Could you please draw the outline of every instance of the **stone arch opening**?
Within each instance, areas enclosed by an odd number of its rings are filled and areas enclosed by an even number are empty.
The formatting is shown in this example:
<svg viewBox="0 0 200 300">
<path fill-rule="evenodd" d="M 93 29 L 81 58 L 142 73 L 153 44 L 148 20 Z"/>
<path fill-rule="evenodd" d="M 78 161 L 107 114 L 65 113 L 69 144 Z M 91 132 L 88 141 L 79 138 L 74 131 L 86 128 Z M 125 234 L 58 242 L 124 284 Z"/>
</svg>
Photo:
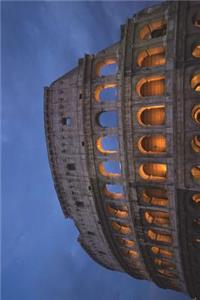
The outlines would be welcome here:
<svg viewBox="0 0 200 300">
<path fill-rule="evenodd" d="M 165 269 L 158 269 L 158 272 L 162 275 L 166 276 L 167 277 L 174 278 L 178 275 L 176 275 L 173 273 L 172 273 L 169 271 Z"/>
<path fill-rule="evenodd" d="M 192 48 L 192 56 L 196 58 L 200 58 L 200 42 L 198 43 L 196 43 Z"/>
<path fill-rule="evenodd" d="M 155 264 L 161 267 L 167 268 L 169 270 L 175 270 L 176 268 L 174 264 L 165 260 L 163 260 L 159 258 L 155 258 L 154 261 Z"/>
<path fill-rule="evenodd" d="M 153 224 L 158 226 L 167 225 L 168 227 L 169 223 L 169 214 L 167 212 L 155 211 L 146 211 L 144 214 L 144 218 L 147 223 L 149 224 Z"/>
<path fill-rule="evenodd" d="M 116 200 L 120 199 L 124 199 L 124 193 L 123 186 L 120 184 L 113 184 L 109 183 L 111 184 L 106 184 L 106 186 L 104 188 L 104 194 L 109 198 Z"/>
<path fill-rule="evenodd" d="M 170 258 L 173 256 L 172 252 L 163 248 L 158 247 L 156 246 L 152 246 L 151 248 L 151 252 L 155 254 L 156 255 L 160 255 L 165 257 Z"/>
<path fill-rule="evenodd" d="M 148 48 L 140 52 L 138 56 L 136 61 L 138 66 L 141 67 L 154 67 L 162 65 L 166 63 L 165 54 L 165 48 L 163 47 L 151 47 L 153 48 Z"/>
<path fill-rule="evenodd" d="M 104 84 L 97 86 L 94 93 L 94 97 L 97 102 L 112 102 L 117 100 L 117 89 L 116 84 L 112 83 L 108 83 L 110 84 Z"/>
<path fill-rule="evenodd" d="M 142 201 L 143 201 L 151 205 L 156 206 L 161 206 L 166 207 L 168 204 L 167 190 L 163 188 L 147 188 L 140 193 L 141 197 Z"/>
<path fill-rule="evenodd" d="M 169 244 L 173 243 L 172 242 L 172 238 L 171 235 L 167 234 L 165 234 L 158 232 L 154 230 L 148 230 L 147 233 L 148 238 L 151 240 L 164 243 Z"/>
<path fill-rule="evenodd" d="M 137 113 L 137 119 L 139 124 L 143 126 L 160 126 L 165 124 L 165 117 L 166 119 L 165 112 L 165 107 L 164 105 L 161 105 L 157 106 L 150 106 L 142 107 Z"/>
<path fill-rule="evenodd" d="M 165 153 L 166 151 L 166 138 L 162 135 L 147 135 L 149 136 L 144 136 L 139 139 L 138 144 L 138 148 L 141 153 L 148 154 L 156 154 Z"/>
<path fill-rule="evenodd" d="M 191 83 L 191 88 L 195 91 L 199 93 L 200 93 L 200 71 L 198 71 L 192 76 Z"/>
<path fill-rule="evenodd" d="M 125 234 L 125 235 L 130 233 L 131 231 L 130 227 L 128 225 L 119 223 L 120 222 L 112 221 L 111 224 L 113 230 L 119 233 L 124 234 Z"/>
<path fill-rule="evenodd" d="M 123 238 L 118 238 L 119 243 L 123 246 L 127 247 L 131 247 L 135 246 L 135 242 L 131 240 Z"/>
<path fill-rule="evenodd" d="M 198 104 L 199 105 L 195 105 L 192 110 L 192 118 L 195 122 L 196 123 L 198 124 L 196 125 L 200 125 L 200 105 Z"/>
<path fill-rule="evenodd" d="M 198 12 L 193 16 L 192 21 L 194 25 L 195 26 L 199 28 L 200 28 L 200 13 Z"/>
<path fill-rule="evenodd" d="M 191 174 L 193 179 L 195 183 L 200 184 L 200 165 L 196 165 L 198 166 L 194 166 L 191 170 Z"/>
<path fill-rule="evenodd" d="M 125 249 L 121 250 L 123 251 L 124 256 L 131 258 L 133 258 L 133 259 L 138 257 L 139 255 L 137 251 L 135 250 Z"/>
<path fill-rule="evenodd" d="M 96 142 L 96 146 L 100 153 L 101 152 L 103 154 L 112 154 L 117 153 L 119 145 L 118 137 L 116 136 L 105 136 L 103 137 L 99 137 Z"/>
<path fill-rule="evenodd" d="M 138 95 L 139 96 L 143 97 L 162 96 L 165 94 L 165 77 L 163 76 L 151 76 L 153 77 L 149 77 L 140 79 L 136 85 L 136 91 Z"/>
<path fill-rule="evenodd" d="M 139 174 L 142 179 L 150 181 L 162 181 L 166 179 L 167 173 L 167 166 L 166 164 L 156 163 L 143 163 L 139 168 Z"/>
<path fill-rule="evenodd" d="M 106 177 L 117 177 L 121 176 L 121 163 L 119 161 L 115 161 L 107 160 L 109 161 L 104 161 L 99 164 L 99 170 L 102 175 Z"/>
<path fill-rule="evenodd" d="M 197 193 L 192 196 L 192 200 L 194 204 L 200 204 L 200 193 Z"/>
<path fill-rule="evenodd" d="M 200 135 L 197 135 L 193 137 L 191 143 L 192 148 L 195 152 L 200 153 Z"/>
<path fill-rule="evenodd" d="M 115 75 L 117 72 L 117 63 L 115 59 L 111 58 L 110 58 L 108 59 L 107 59 L 103 61 L 97 63 L 96 66 L 96 75 L 99 76 L 104 76 Z"/>
<path fill-rule="evenodd" d="M 164 19 L 159 19 L 161 20 L 157 20 L 145 25 L 139 32 L 139 36 L 142 41 L 145 40 L 149 40 L 155 38 L 161 37 L 165 35 L 166 35 L 166 31 L 167 27 L 166 23 Z"/>
<path fill-rule="evenodd" d="M 126 205 L 121 206 L 113 204 L 108 204 L 106 208 L 107 211 L 109 215 L 117 218 L 127 218 L 128 216 L 128 209 Z"/>
<path fill-rule="evenodd" d="M 113 128 L 117 127 L 118 123 L 118 116 L 116 111 L 104 111 L 100 113 L 97 116 L 97 123 L 103 128 Z"/>
</svg>

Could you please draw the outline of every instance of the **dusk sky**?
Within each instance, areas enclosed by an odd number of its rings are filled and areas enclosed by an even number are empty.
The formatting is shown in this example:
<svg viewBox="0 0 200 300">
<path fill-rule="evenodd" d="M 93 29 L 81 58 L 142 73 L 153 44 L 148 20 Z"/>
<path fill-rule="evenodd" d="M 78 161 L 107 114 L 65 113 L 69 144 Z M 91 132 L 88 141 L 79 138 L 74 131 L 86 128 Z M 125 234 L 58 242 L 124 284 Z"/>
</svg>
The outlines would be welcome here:
<svg viewBox="0 0 200 300">
<path fill-rule="evenodd" d="M 48 162 L 45 142 L 43 116 L 43 88 L 75 66 L 80 58 L 87 53 L 95 53 L 120 39 L 120 25 L 126 22 L 127 17 L 130 17 L 141 9 L 157 2 L 138 2 L 2 2 L 2 70 L 3 74 L 2 83 L 3 102 L 2 109 L 2 171 L 2 193 L 3 199 L 2 210 L 3 230 L 2 239 L 2 300 L 77 300 L 81 299 L 94 300 L 135 300 L 139 299 L 158 300 L 186 300 L 190 297 L 168 290 L 162 290 L 152 283 L 134 279 L 125 274 L 107 270 L 97 264 L 83 251 L 77 240 L 78 232 L 71 220 L 65 219 L 55 192 Z"/>
</svg>

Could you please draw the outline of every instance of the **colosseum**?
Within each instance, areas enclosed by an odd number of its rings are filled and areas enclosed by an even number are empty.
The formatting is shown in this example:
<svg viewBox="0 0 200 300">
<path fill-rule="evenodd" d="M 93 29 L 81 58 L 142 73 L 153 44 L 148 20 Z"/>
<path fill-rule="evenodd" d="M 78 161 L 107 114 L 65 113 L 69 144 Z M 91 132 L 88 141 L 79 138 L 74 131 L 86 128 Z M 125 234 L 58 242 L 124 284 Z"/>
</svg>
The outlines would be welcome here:
<svg viewBox="0 0 200 300">
<path fill-rule="evenodd" d="M 65 217 L 72 218 L 79 232 L 78 241 L 88 254 L 100 264 L 109 269 L 127 273 L 134 278 L 150 280 L 162 288 L 180 291 L 196 299 L 200 297 L 200 2 L 164 2 L 143 10 L 127 20 L 126 24 L 121 26 L 121 33 L 119 41 L 94 55 L 89 53 L 79 60 L 78 66 L 55 81 L 45 89 L 45 129 L 49 160 L 55 188 Z"/>
</svg>

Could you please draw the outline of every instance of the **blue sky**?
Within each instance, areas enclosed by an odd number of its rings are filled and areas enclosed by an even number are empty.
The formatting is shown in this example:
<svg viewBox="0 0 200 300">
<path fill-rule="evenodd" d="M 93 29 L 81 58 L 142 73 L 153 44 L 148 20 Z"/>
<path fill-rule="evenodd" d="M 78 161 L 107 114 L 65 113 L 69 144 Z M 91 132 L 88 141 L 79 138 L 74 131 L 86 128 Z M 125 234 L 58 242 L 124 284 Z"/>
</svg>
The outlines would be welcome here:
<svg viewBox="0 0 200 300">
<path fill-rule="evenodd" d="M 144 7 L 152 5 L 152 2 L 143 2 L 6 2 L 2 3 L 2 69 L 3 73 L 2 84 L 3 101 L 2 110 L 2 169 L 3 173 L 2 184 L 3 203 L 2 208 L 3 231 L 2 238 L 3 243 L 2 252 L 2 300 L 73 300 L 86 299 L 90 300 L 131 299 L 165 300 L 166 299 L 183 300 L 190 299 L 182 294 L 157 288 L 154 284 L 144 281 L 134 280 L 127 275 L 109 271 L 96 264 L 81 248 L 76 240 L 78 233 L 72 221 L 64 219 L 61 209 L 54 190 L 47 157 L 44 134 L 43 115 L 43 87 L 48 85 L 59 76 L 65 73 L 76 65 L 79 58 L 83 57 L 85 53 L 94 53 L 117 41 L 120 35 L 120 25 L 125 22 L 127 18 Z"/>
</svg>

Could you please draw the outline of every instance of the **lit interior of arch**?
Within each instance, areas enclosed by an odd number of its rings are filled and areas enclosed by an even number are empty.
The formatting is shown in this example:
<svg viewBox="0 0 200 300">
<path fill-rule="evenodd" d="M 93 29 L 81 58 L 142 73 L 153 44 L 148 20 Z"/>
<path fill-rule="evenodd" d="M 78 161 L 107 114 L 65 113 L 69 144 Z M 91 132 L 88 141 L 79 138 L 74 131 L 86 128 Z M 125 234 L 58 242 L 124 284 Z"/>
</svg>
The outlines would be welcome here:
<svg viewBox="0 0 200 300">
<path fill-rule="evenodd" d="M 122 224 L 118 222 L 114 221 L 113 222 L 112 220 L 111 225 L 113 229 L 114 230 L 119 233 L 126 234 L 130 234 L 131 232 L 131 230 L 129 226 L 125 224 Z"/>
<path fill-rule="evenodd" d="M 139 174 L 142 179 L 149 181 L 162 181 L 166 179 L 167 171 L 167 166 L 166 164 L 156 163 L 145 163 L 141 165 L 140 164 L 139 170 Z"/>
<path fill-rule="evenodd" d="M 192 77 L 191 82 L 191 86 L 194 91 L 195 89 L 195 91 L 200 93 L 200 71 L 196 72 Z"/>
<path fill-rule="evenodd" d="M 169 225 L 169 214 L 167 212 L 155 211 L 146 211 L 144 214 L 144 219 L 145 219 L 147 223 L 156 225 L 160 226 L 165 225 Z"/>
<path fill-rule="evenodd" d="M 197 44 L 193 47 L 192 52 L 193 57 L 198 58 L 200 58 L 200 43 Z"/>
<path fill-rule="evenodd" d="M 99 164 L 99 170 L 102 175 L 107 177 L 111 176 L 109 177 L 117 177 L 121 176 L 121 163 L 119 161 L 115 161 L 109 160 L 108 161 L 104 161 Z"/>
<path fill-rule="evenodd" d="M 153 67 L 165 64 L 166 63 L 165 54 L 165 48 L 163 47 L 151 47 L 153 48 L 148 48 L 144 50 L 141 51 L 138 56 L 136 61 L 138 66 L 141 67 Z"/>
<path fill-rule="evenodd" d="M 162 242 L 165 243 L 170 244 L 172 243 L 172 239 L 171 235 L 167 234 L 161 234 L 161 233 L 154 230 L 151 230 L 151 229 L 147 231 L 147 235 L 149 239 L 150 237 L 150 239 L 158 242 Z"/>
<path fill-rule="evenodd" d="M 145 188 L 140 194 L 141 200 L 153 206 L 161 206 L 166 207 L 168 204 L 167 190 L 162 188 Z"/>
<path fill-rule="evenodd" d="M 192 110 L 192 117 L 195 122 L 199 125 L 200 125 L 200 105 L 198 104 L 199 105 L 195 105 Z"/>
<path fill-rule="evenodd" d="M 139 35 L 141 40 L 148 40 L 154 38 L 162 37 L 162 36 L 166 35 L 166 23 L 164 19 L 159 19 L 161 20 L 158 20 L 151 22 L 147 24 L 139 31 Z"/>
<path fill-rule="evenodd" d="M 138 142 L 138 148 L 141 153 L 148 154 L 158 154 L 166 152 L 166 138 L 162 135 L 158 134 L 156 135 L 150 135 L 141 137 Z M 141 119 L 141 114 L 140 117 Z M 162 118 L 164 118 L 163 116 Z"/>
<path fill-rule="evenodd" d="M 117 153 L 119 145 L 119 141 L 117 136 L 105 136 L 103 137 L 99 137 L 96 142 L 96 146 L 99 151 L 103 154 L 112 154 Z"/>
<path fill-rule="evenodd" d="M 109 215 L 113 216 L 117 218 L 127 218 L 128 216 L 128 209 L 126 205 L 120 206 L 119 206 L 112 204 L 108 204 L 106 208 L 106 209 L 109 214 Z"/>
<path fill-rule="evenodd" d="M 135 241 L 130 240 L 128 239 L 122 238 L 118 238 L 119 243 L 124 246 L 127 247 L 131 247 L 135 246 Z"/>
<path fill-rule="evenodd" d="M 123 254 L 128 257 L 133 258 L 137 258 L 139 255 L 137 251 L 136 250 L 124 249 L 123 250 Z"/>
<path fill-rule="evenodd" d="M 194 181 L 196 182 L 194 183 L 200 184 L 200 165 L 196 165 L 198 166 L 194 166 L 191 170 L 191 173 Z"/>
<path fill-rule="evenodd" d="M 193 195 L 192 198 L 193 203 L 198 204 L 200 204 L 200 193 L 197 193 Z"/>
<path fill-rule="evenodd" d="M 151 248 L 151 252 L 155 254 L 156 255 L 160 255 L 162 256 L 171 258 L 173 255 L 173 253 L 169 250 L 155 246 L 152 246 Z"/>
<path fill-rule="evenodd" d="M 110 58 L 108 59 L 107 59 L 96 64 L 96 75 L 99 76 L 104 76 L 115 75 L 117 72 L 117 63 L 115 59 L 111 58 Z"/>
<path fill-rule="evenodd" d="M 200 153 L 200 135 L 197 135 L 193 137 L 191 141 L 191 144 L 192 148 L 196 153 Z"/>
<path fill-rule="evenodd" d="M 116 101 L 117 99 L 117 88 L 115 83 L 108 83 L 106 84 L 102 84 L 97 86 L 94 93 L 94 97 L 97 102 L 104 102 L 108 101 L 109 102 Z"/>
<path fill-rule="evenodd" d="M 165 114 L 165 106 L 163 105 L 159 105 L 155 106 L 147 106 L 140 108 L 138 112 L 137 113 L 137 119 L 139 124 L 143 126 L 160 126 L 165 124 L 166 115 Z"/>
<path fill-rule="evenodd" d="M 116 200 L 120 199 L 124 199 L 125 195 L 124 194 L 123 186 L 120 184 L 113 184 L 109 183 L 108 185 L 107 183 L 104 189 L 104 194 L 109 198 Z"/>
<path fill-rule="evenodd" d="M 162 96 L 165 94 L 165 76 L 161 75 L 156 75 L 158 76 L 153 76 L 145 78 L 140 79 L 136 85 L 136 91 L 138 95 L 139 96 L 143 97 Z"/>
</svg>

